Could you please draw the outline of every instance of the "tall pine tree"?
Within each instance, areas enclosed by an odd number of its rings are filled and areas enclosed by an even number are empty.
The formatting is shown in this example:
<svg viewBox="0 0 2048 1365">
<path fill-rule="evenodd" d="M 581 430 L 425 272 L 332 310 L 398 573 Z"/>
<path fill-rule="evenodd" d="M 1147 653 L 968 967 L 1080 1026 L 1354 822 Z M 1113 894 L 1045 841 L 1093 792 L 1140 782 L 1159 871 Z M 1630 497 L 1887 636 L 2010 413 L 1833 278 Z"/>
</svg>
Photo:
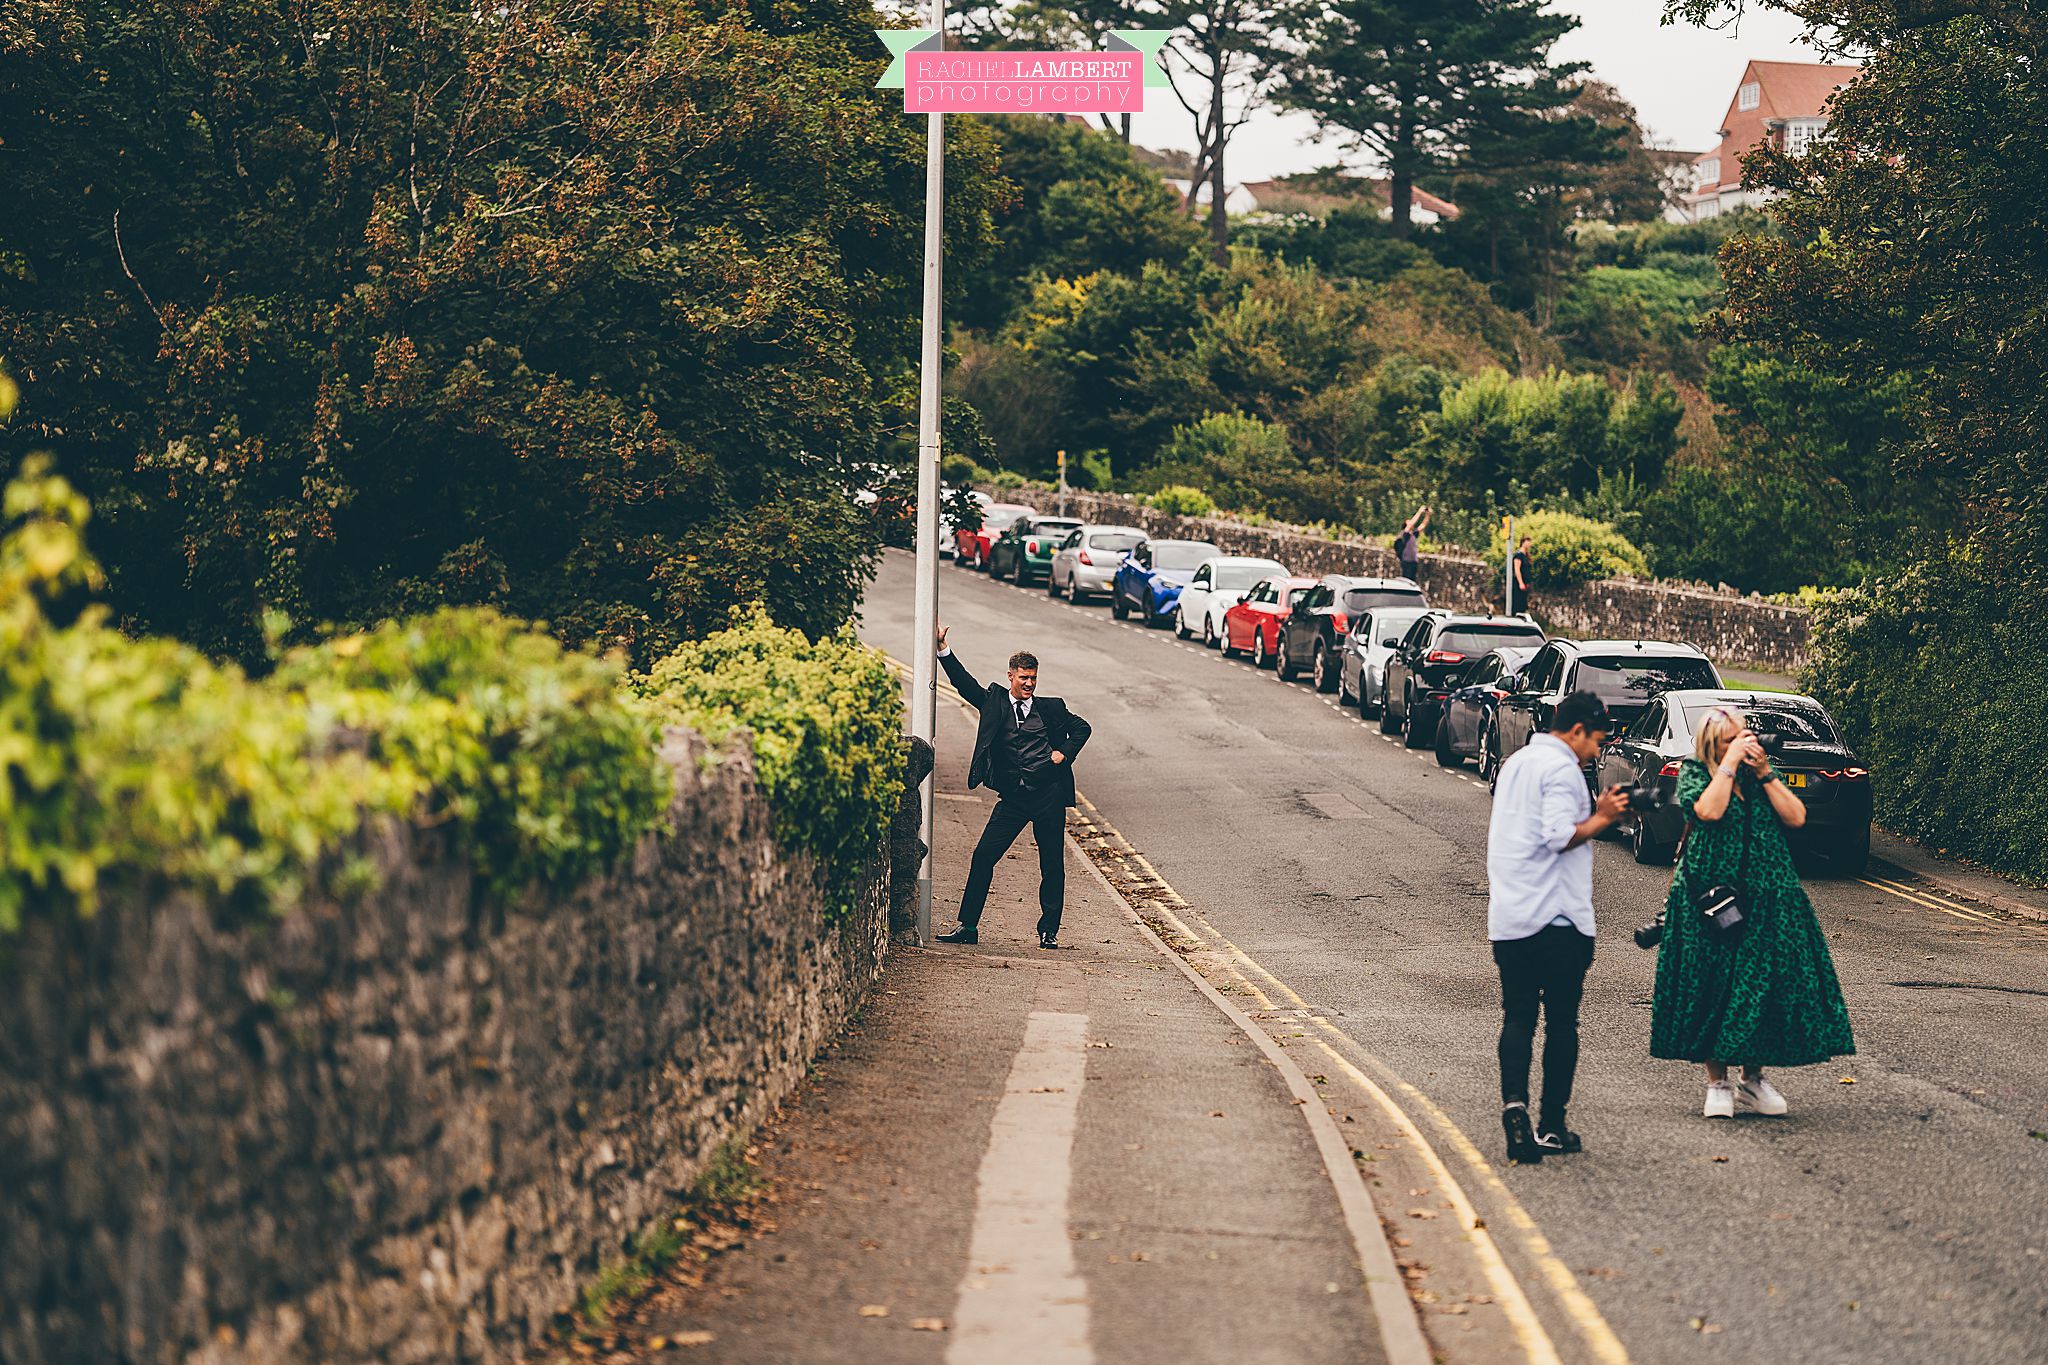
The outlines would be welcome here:
<svg viewBox="0 0 2048 1365">
<path fill-rule="evenodd" d="M 1384 165 L 1390 178 L 1391 217 L 1397 235 L 1410 232 L 1414 188 L 1419 175 L 1450 166 L 1476 145 L 1497 147 L 1516 140 L 1551 141 L 1557 130 L 1540 127 L 1571 102 L 1583 64 L 1551 66 L 1547 56 L 1557 40 L 1577 27 L 1576 19 L 1546 11 L 1545 0 L 1337 0 L 1304 13 L 1294 26 L 1301 50 L 1288 69 L 1279 102 L 1312 113 L 1326 129 L 1340 131 Z"/>
</svg>

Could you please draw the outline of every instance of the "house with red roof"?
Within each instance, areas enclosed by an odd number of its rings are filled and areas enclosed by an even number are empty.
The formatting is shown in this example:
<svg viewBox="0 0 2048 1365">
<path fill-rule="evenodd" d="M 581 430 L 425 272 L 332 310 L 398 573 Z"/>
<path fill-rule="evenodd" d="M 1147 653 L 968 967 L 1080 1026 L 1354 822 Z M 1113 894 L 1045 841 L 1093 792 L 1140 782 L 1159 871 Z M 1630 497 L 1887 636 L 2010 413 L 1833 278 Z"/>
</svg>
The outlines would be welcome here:
<svg viewBox="0 0 2048 1365">
<path fill-rule="evenodd" d="M 1799 156 L 1824 133 L 1828 122 L 1826 108 L 1832 94 L 1860 74 L 1860 65 L 1752 61 L 1748 63 L 1721 123 L 1719 145 L 1693 158 L 1692 188 L 1678 196 L 1673 216 L 1692 223 L 1740 208 L 1760 206 L 1766 194 L 1743 185 L 1743 157 L 1763 143 Z"/>
</svg>

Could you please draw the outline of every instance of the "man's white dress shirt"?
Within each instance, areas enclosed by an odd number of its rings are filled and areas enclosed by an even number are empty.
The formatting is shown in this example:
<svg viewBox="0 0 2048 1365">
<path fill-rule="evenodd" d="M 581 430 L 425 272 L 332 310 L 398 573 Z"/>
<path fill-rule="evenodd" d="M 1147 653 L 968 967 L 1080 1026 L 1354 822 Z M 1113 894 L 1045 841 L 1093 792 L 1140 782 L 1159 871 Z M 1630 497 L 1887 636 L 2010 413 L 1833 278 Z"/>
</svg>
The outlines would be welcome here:
<svg viewBox="0 0 2048 1365">
<path fill-rule="evenodd" d="M 1576 827 L 1592 814 L 1593 804 L 1579 758 L 1557 737 L 1543 732 L 1503 763 L 1494 797 L 1488 843 L 1489 936 L 1493 941 L 1529 938 L 1561 918 L 1589 937 L 1596 933 L 1591 893 L 1593 850 L 1590 840 L 1567 850 Z"/>
</svg>

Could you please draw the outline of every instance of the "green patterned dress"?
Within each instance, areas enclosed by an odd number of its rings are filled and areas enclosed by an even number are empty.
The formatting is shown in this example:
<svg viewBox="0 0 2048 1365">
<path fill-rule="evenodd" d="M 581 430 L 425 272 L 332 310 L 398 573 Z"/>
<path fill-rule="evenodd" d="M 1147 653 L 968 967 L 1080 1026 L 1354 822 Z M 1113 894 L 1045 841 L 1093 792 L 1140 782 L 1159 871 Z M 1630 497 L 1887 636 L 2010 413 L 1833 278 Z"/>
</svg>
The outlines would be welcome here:
<svg viewBox="0 0 2048 1365">
<path fill-rule="evenodd" d="M 1849 1020 L 1824 936 L 1794 867 L 1783 828 L 1755 776 L 1743 769 L 1725 815 L 1717 822 L 1690 818 L 1693 805 L 1712 780 L 1705 764 L 1689 758 L 1678 776 L 1675 801 L 1688 815 L 1689 832 L 1669 894 L 1655 980 L 1650 1053 L 1659 1058 L 1765 1066 L 1797 1066 L 1855 1052 Z M 1743 887 L 1749 930 L 1732 943 L 1715 942 L 1692 904 L 1696 889 L 1724 883 Z M 1745 831 L 1749 839 L 1746 873 L 1738 877 Z"/>
</svg>

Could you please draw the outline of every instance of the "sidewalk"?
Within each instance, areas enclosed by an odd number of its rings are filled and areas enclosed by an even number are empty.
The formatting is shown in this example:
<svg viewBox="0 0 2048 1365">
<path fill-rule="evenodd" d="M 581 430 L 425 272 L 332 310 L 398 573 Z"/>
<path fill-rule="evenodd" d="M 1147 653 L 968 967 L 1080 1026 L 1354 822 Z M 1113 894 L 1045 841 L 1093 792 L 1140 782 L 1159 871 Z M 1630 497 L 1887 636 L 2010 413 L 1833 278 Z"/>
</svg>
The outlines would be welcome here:
<svg viewBox="0 0 2048 1365">
<path fill-rule="evenodd" d="M 760 1174 L 777 1193 L 773 1231 L 717 1258 L 701 1286 L 665 1289 L 631 1335 L 692 1344 L 689 1359 L 734 1361 L 1184 1362 L 1199 1360 L 1378 1362 L 1386 1359 L 1352 1240 L 1313 1138 L 1286 1084 L 1255 1045 L 1148 942 L 1069 843 L 1064 952 L 1035 946 L 1036 854 L 1027 833 L 998 870 L 978 947 L 899 948 L 857 1026 L 826 1056 L 787 1110 L 758 1137 Z M 990 808 L 986 792 L 964 793 L 969 723 L 955 705 L 941 705 L 935 920 L 950 926 L 971 849 Z"/>
</svg>

